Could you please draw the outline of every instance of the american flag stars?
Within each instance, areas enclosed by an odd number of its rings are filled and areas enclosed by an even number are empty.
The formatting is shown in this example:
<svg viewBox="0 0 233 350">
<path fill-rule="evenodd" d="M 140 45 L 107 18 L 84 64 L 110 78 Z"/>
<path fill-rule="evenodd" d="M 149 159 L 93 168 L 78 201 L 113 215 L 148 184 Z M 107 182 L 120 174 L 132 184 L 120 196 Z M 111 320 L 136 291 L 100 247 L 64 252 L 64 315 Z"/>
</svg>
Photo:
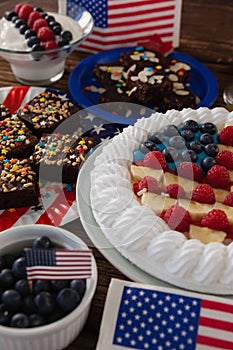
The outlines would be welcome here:
<svg viewBox="0 0 233 350">
<path fill-rule="evenodd" d="M 198 324 L 200 300 L 188 297 L 180 297 L 179 295 L 160 292 L 155 292 L 152 290 L 144 290 L 136 288 L 129 288 L 125 287 L 123 291 L 114 337 L 113 344 L 136 349 L 191 349 L 195 349 L 196 337 Z"/>
</svg>

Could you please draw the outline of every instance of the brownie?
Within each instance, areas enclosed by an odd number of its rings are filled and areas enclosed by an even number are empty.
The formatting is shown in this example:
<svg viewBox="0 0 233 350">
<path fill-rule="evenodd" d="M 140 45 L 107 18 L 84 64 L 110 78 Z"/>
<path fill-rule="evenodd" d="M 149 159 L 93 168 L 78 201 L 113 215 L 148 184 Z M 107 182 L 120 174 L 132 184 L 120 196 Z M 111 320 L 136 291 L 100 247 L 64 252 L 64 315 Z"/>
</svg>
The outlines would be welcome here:
<svg viewBox="0 0 233 350">
<path fill-rule="evenodd" d="M 0 120 L 2 120 L 6 118 L 9 118 L 11 115 L 10 111 L 4 104 L 0 104 Z"/>
<path fill-rule="evenodd" d="M 137 48 L 136 49 L 126 53 L 122 54 L 119 60 L 123 65 L 127 70 L 128 68 L 134 64 L 136 64 L 137 68 L 142 68 L 146 66 L 149 66 L 155 68 L 163 69 L 167 67 L 170 63 L 170 60 L 166 57 L 160 53 L 156 51 L 147 49 L 142 46 Z"/>
<path fill-rule="evenodd" d="M 89 151 L 94 147 L 94 142 L 93 138 L 87 137 L 75 137 L 68 134 L 60 134 L 56 133 L 52 134 L 43 135 L 38 143 L 32 156 L 30 157 L 30 161 L 35 170 L 39 173 L 39 177 L 53 181 L 57 181 L 65 183 L 75 183 L 78 175 L 79 169 Z"/>
<path fill-rule="evenodd" d="M 159 107 L 161 111 L 167 111 L 168 109 L 172 109 L 181 110 L 184 108 L 194 108 L 197 103 L 199 102 L 197 96 L 193 94 L 190 90 L 183 88 L 185 89 L 180 89 L 174 90 L 162 98 L 159 104 Z"/>
<path fill-rule="evenodd" d="M 177 81 L 185 83 L 189 83 L 190 79 L 190 75 L 191 67 L 190 65 L 186 63 L 181 61 L 177 61 L 176 59 L 171 59 L 170 62 L 169 66 L 167 68 L 167 75 L 170 75 L 175 74 L 176 76 L 176 80 L 178 77 L 178 80 Z"/>
<path fill-rule="evenodd" d="M 62 122 L 66 120 L 72 115 L 79 110 L 73 103 L 66 99 L 63 99 L 53 93 L 49 91 L 45 91 L 47 92 L 43 92 L 34 98 L 24 106 L 20 107 L 16 113 L 19 118 L 23 121 L 34 134 L 40 137 L 44 133 L 52 133 Z"/>
<path fill-rule="evenodd" d="M 39 201 L 38 199 L 39 195 L 39 191 L 36 174 L 32 169 L 27 159 L 6 158 L 5 156 L 0 156 L 0 209 L 16 208 L 21 207 L 33 206 L 38 205 Z"/>
<path fill-rule="evenodd" d="M 93 70 L 93 73 L 103 87 L 108 88 L 114 86 L 117 82 L 121 82 L 124 81 L 123 72 L 124 74 L 124 67 L 120 62 L 116 61 L 114 62 L 96 64 Z"/>
<path fill-rule="evenodd" d="M 0 121 L 0 155 L 4 155 L 8 158 L 24 158 L 29 156 L 33 151 L 34 147 L 38 140 L 36 136 L 34 136 L 31 132 L 26 126 L 16 115 L 9 118 L 6 118 Z"/>
</svg>

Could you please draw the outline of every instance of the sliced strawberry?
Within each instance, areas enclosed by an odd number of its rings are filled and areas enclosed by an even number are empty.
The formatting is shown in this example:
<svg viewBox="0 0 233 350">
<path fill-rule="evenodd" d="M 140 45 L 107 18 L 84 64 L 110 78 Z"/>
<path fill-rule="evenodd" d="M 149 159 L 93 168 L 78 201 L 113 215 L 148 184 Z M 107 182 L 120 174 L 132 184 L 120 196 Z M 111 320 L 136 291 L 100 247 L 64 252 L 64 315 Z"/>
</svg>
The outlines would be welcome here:
<svg viewBox="0 0 233 350">
<path fill-rule="evenodd" d="M 29 4 L 23 4 L 20 8 L 18 13 L 18 17 L 22 19 L 23 19 L 26 23 L 28 19 L 30 14 L 33 10 L 33 7 Z"/>
<path fill-rule="evenodd" d="M 233 126 L 225 126 L 220 132 L 218 137 L 219 141 L 219 143 L 226 145 L 233 146 Z"/>
<path fill-rule="evenodd" d="M 219 209 L 213 209 L 207 213 L 203 218 L 201 222 L 202 226 L 203 226 L 216 230 L 220 230 L 226 232 L 228 231 L 229 227 L 229 222 L 227 217 L 224 211 Z"/>
<path fill-rule="evenodd" d="M 135 182 L 137 183 L 134 183 L 132 188 L 135 195 L 137 195 L 137 194 L 139 191 L 139 182 Z"/>
<path fill-rule="evenodd" d="M 218 188 L 223 188 L 227 187 L 230 183 L 230 177 L 229 172 L 226 167 L 219 165 L 213 165 L 215 166 L 211 167 L 207 173 L 206 178 L 206 182 L 212 186 Z"/>
<path fill-rule="evenodd" d="M 55 41 L 55 36 L 52 30 L 48 27 L 41 27 L 38 29 L 37 36 L 38 37 L 40 41 L 45 42 L 51 41 Z"/>
<path fill-rule="evenodd" d="M 186 194 L 184 189 L 181 185 L 177 184 L 171 184 L 167 186 L 166 191 L 169 194 L 170 198 L 175 198 L 173 199 L 182 198 L 186 198 Z"/>
<path fill-rule="evenodd" d="M 33 28 L 33 25 L 36 20 L 39 19 L 43 18 L 40 12 L 36 11 L 32 11 L 29 16 L 28 20 L 27 21 L 28 26 L 31 28 Z"/>
<path fill-rule="evenodd" d="M 215 203 L 215 195 L 213 190 L 211 186 L 207 184 L 199 184 L 195 189 L 193 192 L 192 196 L 192 200 L 196 201 L 200 203 L 204 203 L 211 204 Z"/>
<path fill-rule="evenodd" d="M 145 176 L 144 178 L 140 180 L 139 185 L 139 191 L 145 188 L 150 192 L 158 194 L 161 194 L 162 190 L 159 186 L 159 185 L 156 179 L 150 176 Z"/>
<path fill-rule="evenodd" d="M 164 156 L 161 152 L 157 151 L 151 151 L 146 154 L 144 159 L 143 162 L 143 166 L 148 167 L 155 169 L 162 169 L 164 170 L 167 166 L 166 160 Z"/>
<path fill-rule="evenodd" d="M 230 151 L 225 149 L 225 150 L 220 151 L 215 158 L 216 162 L 220 165 L 222 165 L 226 167 L 227 169 L 232 170 L 233 168 L 233 152 Z"/>
<path fill-rule="evenodd" d="M 37 33 L 39 29 L 39 28 L 44 27 L 48 27 L 48 24 L 46 20 L 42 18 L 40 18 L 36 20 L 35 21 L 33 25 L 33 28 L 32 29 Z"/>
<path fill-rule="evenodd" d="M 177 205 L 173 205 L 175 206 L 170 207 L 165 213 L 163 217 L 164 221 L 168 224 L 171 229 L 177 230 L 181 232 L 186 232 L 189 230 L 189 226 L 191 223 L 191 217 L 188 211 L 183 208 L 183 207 Z"/>
<path fill-rule="evenodd" d="M 194 181 L 201 182 L 203 178 L 203 173 L 201 168 L 198 164 L 189 162 L 183 162 L 179 164 L 177 168 L 177 174 L 182 177 L 187 178 Z"/>
</svg>

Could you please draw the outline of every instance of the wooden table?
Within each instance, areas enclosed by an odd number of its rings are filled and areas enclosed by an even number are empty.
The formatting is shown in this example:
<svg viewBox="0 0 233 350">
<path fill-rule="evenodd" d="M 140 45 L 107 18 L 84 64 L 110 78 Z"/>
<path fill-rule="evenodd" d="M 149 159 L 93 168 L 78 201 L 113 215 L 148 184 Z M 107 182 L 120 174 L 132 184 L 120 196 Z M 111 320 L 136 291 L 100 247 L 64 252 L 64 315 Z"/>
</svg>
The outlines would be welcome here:
<svg viewBox="0 0 233 350">
<path fill-rule="evenodd" d="M 233 40 L 232 33 L 233 5 L 232 0 L 183 0 L 180 42 L 179 51 L 189 55 L 197 59 L 206 65 L 214 74 L 217 79 L 219 86 L 219 93 L 214 106 L 224 106 L 224 102 L 222 96 L 223 89 L 229 84 L 233 84 Z M 85 327 L 80 335 L 66 350 L 88 350 L 95 349 L 106 295 L 111 278 L 128 279 L 108 262 L 96 248 L 93 248 L 94 255 L 97 261 L 99 276 L 97 289 L 93 301 L 89 317 Z M 67 84 L 69 75 L 73 69 L 87 54 L 78 51 L 74 51 L 68 58 L 66 62 L 66 70 L 64 75 L 61 80 L 52 85 L 53 88 L 68 91 L 68 86 Z M 0 87 L 20 85 L 15 79 L 7 62 L 0 58 Z M 73 232 L 89 244 L 91 244 L 79 220 L 66 224 L 65 228 Z"/>
</svg>

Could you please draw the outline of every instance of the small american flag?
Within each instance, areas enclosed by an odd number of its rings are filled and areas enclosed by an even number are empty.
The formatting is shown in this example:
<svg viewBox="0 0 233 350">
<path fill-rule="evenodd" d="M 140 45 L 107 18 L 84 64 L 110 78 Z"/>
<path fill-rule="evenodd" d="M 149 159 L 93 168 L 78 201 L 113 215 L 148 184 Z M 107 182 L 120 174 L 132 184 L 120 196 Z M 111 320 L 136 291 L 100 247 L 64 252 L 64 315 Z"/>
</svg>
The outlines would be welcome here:
<svg viewBox="0 0 233 350">
<path fill-rule="evenodd" d="M 105 306 L 97 350 L 112 349 L 171 349 L 176 350 L 180 349 L 189 350 L 199 349 L 203 350 L 210 349 L 233 349 L 233 300 L 216 297 L 174 289 L 155 286 L 150 286 L 123 281 L 116 280 L 112 280 L 109 290 Z M 109 337 L 109 343 L 106 341 Z"/>
<path fill-rule="evenodd" d="M 85 279 L 91 277 L 92 269 L 92 254 L 91 250 L 74 250 L 52 249 L 25 249 L 25 251 L 27 278 L 30 280 L 38 279 L 49 280 L 54 280 Z"/>
<path fill-rule="evenodd" d="M 137 46 L 139 42 L 141 43 L 149 41 L 152 36 L 156 34 L 160 36 L 163 42 L 172 44 L 173 48 L 179 46 L 180 24 L 180 18 L 181 14 L 182 0 L 139 0 L 135 1 L 127 0 L 59 0 L 59 12 L 75 18 L 77 11 L 77 5 L 82 6 L 92 14 L 95 22 L 95 26 L 92 33 L 79 47 L 83 49 L 92 52 L 97 52 L 103 50 L 107 50 L 119 47 Z"/>
</svg>

